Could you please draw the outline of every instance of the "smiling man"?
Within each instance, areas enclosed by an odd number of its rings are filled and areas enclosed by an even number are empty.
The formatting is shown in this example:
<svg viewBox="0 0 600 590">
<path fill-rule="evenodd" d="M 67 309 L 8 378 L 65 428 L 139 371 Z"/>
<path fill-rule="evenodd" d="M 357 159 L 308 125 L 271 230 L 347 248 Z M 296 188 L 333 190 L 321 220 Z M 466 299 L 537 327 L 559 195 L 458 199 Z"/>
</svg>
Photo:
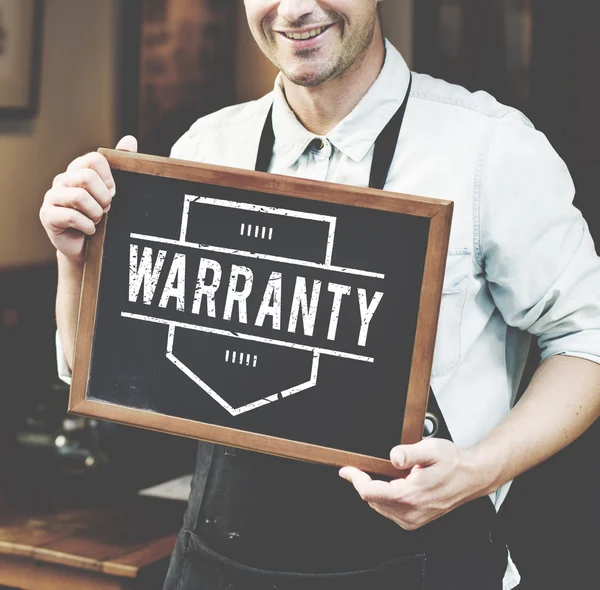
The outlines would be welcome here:
<svg viewBox="0 0 600 590">
<path fill-rule="evenodd" d="M 374 8 L 379 2 L 334 2 L 318 4 L 314 7 L 307 6 L 307 2 L 299 1 L 280 10 L 273 10 L 273 3 L 249 1 L 246 5 L 249 24 L 254 38 L 264 53 L 282 72 L 286 89 L 314 88 L 337 79 L 340 87 L 350 89 L 347 84 L 356 75 L 355 81 L 365 84 L 370 81 L 363 76 L 366 71 L 370 72 L 371 84 L 377 76 L 382 65 L 384 49 L 381 36 L 378 15 Z"/>
<path fill-rule="evenodd" d="M 585 222 L 572 204 L 574 188 L 566 168 L 545 139 L 523 115 L 483 93 L 473 93 L 423 75 L 412 74 L 398 52 L 382 38 L 378 0 L 245 0 L 248 20 L 256 42 L 281 71 L 273 92 L 258 101 L 232 107 L 199 120 L 173 148 L 173 157 L 453 200 L 455 207 L 431 384 L 441 424 L 440 437 L 391 449 L 391 462 L 409 475 L 390 481 L 376 480 L 354 468 L 332 469 L 201 443 L 190 501 L 165 585 L 166 590 L 508 590 L 518 585 L 518 576 L 496 527 L 496 511 L 505 498 L 511 480 L 573 441 L 598 417 L 600 403 L 600 265 Z M 96 153 L 75 160 L 47 193 L 40 217 L 59 254 L 57 313 L 60 337 L 66 359 L 72 358 L 83 257 L 83 234 L 93 234 L 115 191 L 108 163 Z M 543 360 L 529 388 L 513 409 L 531 337 L 537 336 Z M 135 140 L 124 137 L 118 148 L 135 150 Z"/>
</svg>

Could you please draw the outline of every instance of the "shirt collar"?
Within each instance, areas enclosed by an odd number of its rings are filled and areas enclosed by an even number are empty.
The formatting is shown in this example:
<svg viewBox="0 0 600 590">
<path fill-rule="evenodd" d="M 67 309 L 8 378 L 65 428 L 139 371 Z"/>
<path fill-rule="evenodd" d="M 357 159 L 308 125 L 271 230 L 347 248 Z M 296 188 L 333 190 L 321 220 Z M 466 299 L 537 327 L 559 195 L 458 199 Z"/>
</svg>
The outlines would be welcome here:
<svg viewBox="0 0 600 590">
<path fill-rule="evenodd" d="M 309 144 L 316 136 L 308 131 L 300 122 L 290 107 L 284 94 L 282 78 L 281 72 L 276 78 L 274 91 L 273 114 L 273 128 L 276 142 L 275 147 L 278 157 L 281 157 L 285 167 L 290 167 L 294 165 L 307 148 Z"/>
<path fill-rule="evenodd" d="M 379 135 L 400 107 L 406 95 L 410 79 L 410 70 L 399 52 L 386 40 L 386 55 L 384 65 L 377 79 L 360 102 L 327 136 L 333 145 L 346 156 L 357 162 L 362 160 L 371 148 Z M 277 148 L 285 166 L 292 167 L 316 136 L 307 130 L 299 121 L 287 103 L 280 74 L 275 81 L 273 115 L 273 124 Z"/>
</svg>

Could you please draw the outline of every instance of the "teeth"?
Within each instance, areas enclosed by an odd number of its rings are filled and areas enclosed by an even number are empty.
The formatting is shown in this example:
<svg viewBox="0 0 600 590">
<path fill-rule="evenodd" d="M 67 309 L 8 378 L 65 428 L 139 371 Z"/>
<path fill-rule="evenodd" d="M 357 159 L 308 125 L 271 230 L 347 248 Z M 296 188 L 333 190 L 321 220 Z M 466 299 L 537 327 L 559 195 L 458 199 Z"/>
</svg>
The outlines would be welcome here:
<svg viewBox="0 0 600 590">
<path fill-rule="evenodd" d="M 325 30 L 325 27 L 321 27 L 313 30 L 302 33 L 284 33 L 288 38 L 298 40 L 303 40 L 318 36 Z"/>
</svg>

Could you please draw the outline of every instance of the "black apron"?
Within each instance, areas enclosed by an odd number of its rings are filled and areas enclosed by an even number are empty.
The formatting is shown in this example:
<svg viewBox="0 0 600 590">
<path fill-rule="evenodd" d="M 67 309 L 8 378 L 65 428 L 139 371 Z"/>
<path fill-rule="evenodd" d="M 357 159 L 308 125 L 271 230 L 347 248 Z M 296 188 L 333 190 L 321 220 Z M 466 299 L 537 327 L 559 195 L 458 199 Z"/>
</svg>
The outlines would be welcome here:
<svg viewBox="0 0 600 590">
<path fill-rule="evenodd" d="M 338 476 L 338 469 L 200 442 L 197 466 L 190 501 L 165 588 L 169 590 L 297 590 L 363 590 L 412 590 L 433 589 L 481 590 L 496 589 L 506 567 L 506 547 L 497 537 L 495 509 L 488 498 L 479 499 L 416 531 L 408 532 L 378 514 L 362 501 L 351 485 Z M 405 100 L 376 141 L 369 187 L 383 189 L 393 160 L 410 94 L 410 84 Z M 275 141 L 271 107 L 260 140 L 256 169 L 267 173 L 271 160 Z M 452 439 L 434 396 L 430 391 L 429 411 L 439 419 L 438 437 Z M 461 570 L 454 587 L 448 571 Z"/>
</svg>

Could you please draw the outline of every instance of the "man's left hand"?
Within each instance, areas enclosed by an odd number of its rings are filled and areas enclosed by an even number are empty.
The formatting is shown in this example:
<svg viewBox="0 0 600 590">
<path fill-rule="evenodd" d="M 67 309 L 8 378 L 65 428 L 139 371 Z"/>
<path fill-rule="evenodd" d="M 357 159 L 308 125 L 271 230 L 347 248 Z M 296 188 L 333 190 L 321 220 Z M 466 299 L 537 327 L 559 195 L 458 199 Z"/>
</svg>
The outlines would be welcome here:
<svg viewBox="0 0 600 590">
<path fill-rule="evenodd" d="M 405 477 L 389 481 L 374 480 L 367 474 L 353 467 L 345 467 L 340 470 L 340 476 L 353 484 L 363 500 L 379 513 L 407 530 L 415 530 L 449 512 L 467 502 L 485 494 L 480 471 L 476 468 L 468 451 L 463 451 L 450 441 L 435 439 L 428 439 L 413 445 L 403 445 L 395 447 L 390 454 L 391 461 L 398 470 L 408 472 Z"/>
</svg>

